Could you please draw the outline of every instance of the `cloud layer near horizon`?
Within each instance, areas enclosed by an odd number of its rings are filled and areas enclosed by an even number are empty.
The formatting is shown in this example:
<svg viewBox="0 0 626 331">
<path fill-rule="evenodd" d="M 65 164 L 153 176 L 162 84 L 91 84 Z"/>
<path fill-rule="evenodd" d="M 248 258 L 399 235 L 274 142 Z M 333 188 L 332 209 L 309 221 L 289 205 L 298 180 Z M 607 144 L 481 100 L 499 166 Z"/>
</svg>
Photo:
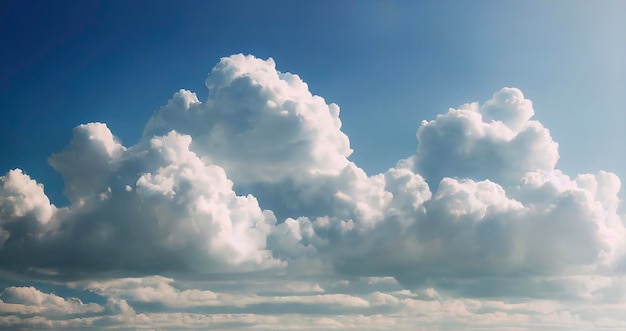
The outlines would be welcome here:
<svg viewBox="0 0 626 331">
<path fill-rule="evenodd" d="M 626 262 L 624 217 L 618 214 L 620 179 L 610 172 L 568 175 L 557 169 L 558 146 L 546 128 L 533 119 L 533 104 L 516 88 L 503 88 L 484 103 L 468 103 L 419 125 L 416 152 L 382 174 L 368 175 L 348 158 L 352 152 L 348 137 L 342 132 L 338 106 L 310 93 L 306 84 L 295 74 L 277 72 L 274 60 L 237 55 L 221 59 L 206 81 L 210 97 L 202 103 L 192 91 L 180 90 L 147 122 L 139 143 L 125 147 L 103 122 L 76 126 L 68 148 L 50 158 L 50 165 L 62 175 L 69 206 L 52 206 L 41 185 L 18 168 L 5 173 L 0 190 L 0 261 L 3 279 L 24 278 L 95 293 L 106 302 L 98 303 L 46 293 L 34 287 L 7 286 L 0 295 L 0 327 L 101 328 L 116 326 L 132 328 L 235 327 L 271 328 L 306 317 L 311 330 L 333 326 L 341 328 L 403 329 L 416 325 L 450 327 L 470 321 L 496 327 L 509 323 L 586 328 L 590 325 L 621 325 L 611 311 L 626 293 L 621 273 Z M 587 310 L 590 304 L 603 304 L 609 313 Z M 224 287 L 223 279 L 237 279 L 240 288 Z M 268 283 L 243 289 L 251 280 Z M 207 315 L 204 306 L 220 313 Z M 333 316 L 332 311 L 343 311 L 341 318 Z"/>
</svg>

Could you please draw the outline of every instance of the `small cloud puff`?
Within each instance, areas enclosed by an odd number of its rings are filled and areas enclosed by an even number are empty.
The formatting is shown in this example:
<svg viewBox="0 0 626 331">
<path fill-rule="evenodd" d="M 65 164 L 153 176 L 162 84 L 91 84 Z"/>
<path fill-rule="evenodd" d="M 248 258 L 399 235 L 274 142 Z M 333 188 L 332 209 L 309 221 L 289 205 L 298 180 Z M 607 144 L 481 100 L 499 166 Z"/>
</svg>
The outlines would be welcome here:
<svg viewBox="0 0 626 331">
<path fill-rule="evenodd" d="M 431 185 L 435 185 L 445 177 L 468 178 L 476 180 L 489 180 L 507 186 L 516 184 L 526 173 L 534 171 L 549 171 L 553 170 L 559 158 L 557 143 L 552 140 L 548 130 L 537 121 L 530 120 L 534 113 L 530 100 L 524 99 L 522 92 L 514 88 L 504 88 L 494 94 L 492 99 L 481 105 L 474 103 L 462 105 L 459 109 L 451 109 L 445 114 L 437 116 L 437 120 L 423 121 L 417 132 L 418 146 L 416 155 L 403 163 L 411 165 L 413 170 L 424 176 Z"/>
</svg>

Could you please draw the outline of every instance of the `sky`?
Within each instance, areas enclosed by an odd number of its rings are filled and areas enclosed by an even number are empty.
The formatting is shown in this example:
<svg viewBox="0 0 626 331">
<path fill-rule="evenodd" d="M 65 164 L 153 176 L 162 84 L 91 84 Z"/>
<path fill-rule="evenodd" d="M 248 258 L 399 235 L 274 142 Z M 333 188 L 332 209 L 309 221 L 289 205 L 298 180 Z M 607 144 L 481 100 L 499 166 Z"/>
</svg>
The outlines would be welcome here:
<svg viewBox="0 0 626 331">
<path fill-rule="evenodd" d="M 61 3 L 11 0 L 0 3 L 0 211 L 0 329 L 13 330 L 570 330 L 620 330 L 626 328 L 626 212 L 620 181 L 626 177 L 626 93 L 626 1 L 226 1 L 65 1 Z"/>
</svg>

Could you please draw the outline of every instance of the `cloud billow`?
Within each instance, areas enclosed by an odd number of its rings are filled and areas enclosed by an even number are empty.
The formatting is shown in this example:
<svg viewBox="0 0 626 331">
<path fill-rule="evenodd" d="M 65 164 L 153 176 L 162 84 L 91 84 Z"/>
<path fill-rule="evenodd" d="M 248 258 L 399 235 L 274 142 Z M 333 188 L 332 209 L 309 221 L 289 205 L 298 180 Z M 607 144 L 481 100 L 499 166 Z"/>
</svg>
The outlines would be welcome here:
<svg viewBox="0 0 626 331">
<path fill-rule="evenodd" d="M 492 98 L 482 105 L 475 103 L 462 105 L 459 109 L 451 109 L 445 114 L 437 116 L 437 120 L 423 121 L 417 132 L 418 146 L 416 155 L 412 159 L 415 171 L 421 174 L 431 183 L 436 184 L 445 177 L 467 178 L 477 180 L 490 180 L 506 186 L 514 185 L 527 173 L 533 171 L 552 171 L 559 159 L 558 144 L 552 140 L 548 130 L 538 122 L 530 119 L 534 113 L 531 101 L 524 98 L 522 92 L 514 88 L 504 88 L 494 94 Z"/>
<path fill-rule="evenodd" d="M 624 259 L 624 219 L 618 214 L 620 181 L 616 175 L 601 171 L 594 174 L 566 175 L 557 168 L 558 145 L 533 115 L 532 103 L 516 88 L 503 88 L 483 104 L 469 103 L 421 124 L 417 132 L 416 153 L 381 174 L 369 175 L 350 160 L 350 140 L 341 130 L 338 106 L 310 93 L 306 84 L 295 74 L 277 72 L 273 59 L 263 60 L 251 56 L 235 55 L 222 59 L 208 77 L 209 98 L 201 103 L 193 92 L 181 90 L 147 121 L 141 141 L 132 146 L 124 146 L 103 122 L 76 126 L 68 148 L 50 157 L 50 165 L 62 175 L 69 206 L 52 206 L 41 185 L 17 168 L 3 176 L 0 191 L 0 261 L 7 272 L 41 278 L 81 280 L 112 273 L 117 277 L 159 275 L 198 277 L 203 275 L 260 272 L 300 275 L 307 265 L 307 272 L 349 277 L 395 277 L 404 287 L 430 286 L 461 292 L 463 284 L 478 284 L 481 279 L 502 279 L 528 288 L 529 297 L 540 291 L 543 279 L 573 275 L 609 275 Z M 504 289 L 496 295 L 514 295 L 512 290 Z"/>
</svg>

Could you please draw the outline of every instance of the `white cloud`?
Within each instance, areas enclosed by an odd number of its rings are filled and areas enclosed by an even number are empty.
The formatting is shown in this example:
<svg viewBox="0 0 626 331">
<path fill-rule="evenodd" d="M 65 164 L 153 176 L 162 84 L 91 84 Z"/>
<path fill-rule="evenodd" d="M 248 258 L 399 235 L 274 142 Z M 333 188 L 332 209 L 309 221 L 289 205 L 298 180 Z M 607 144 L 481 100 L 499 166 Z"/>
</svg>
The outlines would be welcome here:
<svg viewBox="0 0 626 331">
<path fill-rule="evenodd" d="M 173 299 L 167 293 L 190 299 L 188 290 L 165 290 L 166 298 L 160 292 L 150 296 L 141 296 L 147 286 L 161 289 L 160 284 L 173 282 L 162 277 L 148 278 L 123 279 L 89 283 L 102 294 L 110 295 L 104 307 L 93 304 L 82 304 L 78 299 L 65 299 L 26 288 L 21 295 L 13 294 L 4 296 L 27 305 L 42 307 L 48 302 L 53 302 L 61 307 L 69 307 L 63 302 L 75 304 L 74 308 L 64 311 L 74 311 L 74 317 L 64 318 L 58 313 L 36 316 L 21 313 L 0 317 L 0 327 L 14 329 L 46 328 L 119 329 L 157 329 L 178 330 L 204 328 L 227 329 L 238 329 L 245 326 L 257 329 L 277 328 L 282 329 L 317 330 L 334 326 L 343 329 L 384 330 L 398 329 L 405 330 L 437 328 L 441 330 L 470 329 L 509 329 L 522 326 L 526 330 L 583 330 L 602 325 L 622 325 L 624 304 L 601 304 L 578 302 L 563 303 L 557 300 L 537 300 L 531 299 L 515 300 L 453 298 L 439 296 L 433 288 L 426 288 L 415 293 L 408 291 L 377 291 L 355 295 L 344 294 L 250 297 L 263 300 L 250 304 L 249 311 L 278 304 L 288 304 L 280 307 L 307 307 L 314 312 L 316 307 L 328 306 L 327 313 L 307 314 L 307 308 L 298 313 L 288 312 L 283 308 L 277 313 L 271 311 L 247 312 L 230 303 L 202 305 L 175 305 L 170 301 L 168 306 L 179 311 L 151 312 L 134 308 L 133 303 L 139 307 L 142 303 L 163 303 L 162 299 Z M 211 314 L 199 312 L 195 307 L 211 307 Z M 124 295 L 129 296 L 129 300 L 119 298 Z M 380 278 L 383 283 L 390 282 Z M 12 313 L 5 309 L 3 313 Z M 4 291 L 12 292 L 13 288 Z"/>
<path fill-rule="evenodd" d="M 238 54 L 221 60 L 206 80 L 210 95 L 203 103 L 191 91 L 181 90 L 146 123 L 142 139 L 134 146 L 124 146 L 103 122 L 76 126 L 68 148 L 50 158 L 50 164 L 62 175 L 70 205 L 60 208 L 51 204 L 41 185 L 17 168 L 0 179 L 0 262 L 8 274 L 60 281 L 73 278 L 75 288 L 92 291 L 108 299 L 103 315 L 76 320 L 76 325 L 126 326 L 133 328 L 190 328 L 242 323 L 262 330 L 280 323 L 296 328 L 294 321 L 307 309 L 322 315 L 332 308 L 347 313 L 342 317 L 306 317 L 310 327 L 393 329 L 418 325 L 437 325 L 447 330 L 471 322 L 478 326 L 501 327 L 513 321 L 538 327 L 559 324 L 585 329 L 593 319 L 608 324 L 620 322 L 616 316 L 584 311 L 584 304 L 567 310 L 556 300 L 600 304 L 620 302 L 626 292 L 620 271 L 626 263 L 624 218 L 618 214 L 620 179 L 607 171 L 569 176 L 557 168 L 558 145 L 541 123 L 533 119 L 532 103 L 516 88 L 503 88 L 483 104 L 469 103 L 421 124 L 418 130 L 416 153 L 383 173 L 370 176 L 349 159 L 351 143 L 341 129 L 338 106 L 310 93 L 306 84 L 295 74 L 277 72 L 274 61 Z M 2 324 L 59 326 L 59 320 L 33 318 L 48 296 L 32 288 L 8 288 L 5 297 L 24 302 L 6 304 Z M 240 291 L 193 286 L 208 278 L 240 282 Z M 89 304 L 59 298 L 63 313 Z M 211 317 L 196 313 L 202 306 L 222 310 Z M 157 304 L 175 312 L 146 311 L 150 304 Z M 288 310 L 291 314 L 267 316 L 278 308 Z M 400 314 L 401 320 L 375 314 Z"/>
<path fill-rule="evenodd" d="M 70 184 L 72 205 L 55 213 L 57 226 L 44 228 L 25 222 L 26 230 L 8 232 L 14 244 L 5 246 L 0 255 L 14 264 L 33 263 L 29 267 L 56 268 L 67 274 L 80 270 L 89 272 L 106 271 L 113 269 L 132 270 L 139 272 L 143 270 L 214 272 L 218 268 L 223 272 L 271 267 L 281 264 L 265 249 L 265 238 L 275 220 L 273 215 L 260 209 L 255 198 L 251 196 L 236 196 L 222 168 L 205 163 L 189 150 L 190 137 L 172 132 L 165 136 L 155 137 L 128 150 L 117 143 L 104 124 L 89 124 L 78 128 L 68 149 L 52 158 L 56 169 L 63 169 L 63 175 Z M 2 223 L 19 222 L 19 218 L 31 212 L 40 220 L 47 221 L 53 211 L 39 186 L 18 171 L 8 173 L 1 190 L 19 197 L 4 199 L 3 214 L 8 216 Z M 89 174 L 85 172 L 98 157 L 103 158 L 90 181 L 80 180 Z M 18 187 L 31 190 L 17 195 L 14 182 L 18 179 L 31 185 Z M 89 144 L 96 146 L 93 156 L 86 156 Z M 27 254 L 35 255 L 31 261 L 19 260 Z M 128 191 L 126 185 L 132 185 L 136 189 Z M 31 236 L 32 231 L 38 231 L 38 236 Z"/>
<path fill-rule="evenodd" d="M 209 99 L 202 104 L 191 91 L 180 90 L 146 125 L 144 137 L 148 138 L 157 133 L 161 134 L 173 130 L 193 136 L 195 151 L 227 169 L 229 177 L 236 181 L 273 182 L 280 178 L 302 174 L 338 174 L 348 162 L 345 158 L 351 154 L 347 136 L 340 131 L 339 108 L 336 104 L 327 105 L 321 97 L 312 95 L 308 90 L 308 86 L 297 75 L 277 72 L 273 59 L 263 60 L 251 56 L 235 55 L 223 59 L 212 71 L 205 83 L 210 90 Z"/>
<path fill-rule="evenodd" d="M 539 123 L 530 119 L 534 112 L 530 100 L 524 99 L 522 92 L 514 88 L 504 88 L 494 94 L 492 98 L 481 106 L 477 103 L 466 104 L 457 109 L 451 109 L 445 114 L 437 116 L 437 120 L 423 121 L 417 132 L 418 145 L 416 155 L 405 163 L 413 164 L 415 171 L 423 175 L 431 185 L 436 185 L 443 177 L 455 177 L 482 180 L 488 179 L 506 186 L 517 183 L 528 171 L 552 171 L 559 158 L 558 144 L 552 140 L 548 130 Z"/>
<path fill-rule="evenodd" d="M 2 185 L 0 188 L 0 248 L 10 237 L 12 232 L 22 231 L 20 228 L 23 223 L 33 228 L 41 229 L 47 226 L 49 222 L 56 210 L 55 206 L 51 204 L 43 189 L 43 185 L 39 184 L 20 170 L 16 169 L 8 172 L 5 176 L 0 176 L 0 182 Z"/>
<path fill-rule="evenodd" d="M 8 314 L 50 316 L 60 316 L 93 313 L 101 313 L 104 309 L 100 305 L 93 303 L 83 303 L 79 298 L 65 298 L 52 294 L 44 293 L 33 287 L 8 287 L 0 292 L 0 314 L 4 315 Z"/>
<path fill-rule="evenodd" d="M 244 291 L 230 292 L 216 292 L 208 290 L 188 289 L 176 289 L 173 279 L 155 276 L 142 278 L 128 278 L 105 281 L 94 281 L 75 285 L 94 292 L 99 295 L 123 301 L 150 303 L 158 303 L 165 306 L 177 308 L 200 307 L 217 307 L 221 306 L 246 307 L 257 305 L 288 304 L 315 305 L 322 305 L 332 307 L 368 307 L 369 303 L 362 298 L 340 293 L 323 294 L 313 293 L 300 295 L 297 291 L 290 293 L 283 293 L 271 295 L 261 295 Z M 312 288 L 315 292 L 320 292 L 319 286 Z"/>
<path fill-rule="evenodd" d="M 459 280 L 480 277 L 502 277 L 524 287 L 527 295 L 538 295 L 529 276 L 601 273 L 611 269 L 623 257 L 625 230 L 620 217 L 616 215 L 615 202 L 619 182 L 615 176 L 604 173 L 581 176 L 586 182 L 580 185 L 581 180 L 571 180 L 557 171 L 549 173 L 529 173 L 519 185 L 506 190 L 495 182 L 445 178 L 441 182 L 435 195 L 430 199 L 418 204 L 419 208 L 405 208 L 399 222 L 396 213 L 389 213 L 387 218 L 368 231 L 360 231 L 337 219 L 300 220 L 300 229 L 313 229 L 314 234 L 302 230 L 303 244 L 311 243 L 332 261 L 341 273 L 359 274 L 393 275 L 406 284 L 425 284 L 432 282 L 441 286 L 463 287 Z M 604 182 L 602 191 L 612 193 L 603 195 L 587 190 L 585 184 Z M 511 295 L 510 289 L 521 295 L 521 290 L 503 286 L 494 291 L 503 295 Z"/>
<path fill-rule="evenodd" d="M 73 203 L 78 203 L 83 200 L 106 191 L 113 176 L 117 175 L 123 155 L 126 149 L 112 133 L 104 123 L 90 123 L 77 126 L 73 131 L 73 138 L 70 144 L 63 152 L 53 155 L 49 161 L 50 165 L 63 176 L 65 185 L 64 195 Z"/>
</svg>

